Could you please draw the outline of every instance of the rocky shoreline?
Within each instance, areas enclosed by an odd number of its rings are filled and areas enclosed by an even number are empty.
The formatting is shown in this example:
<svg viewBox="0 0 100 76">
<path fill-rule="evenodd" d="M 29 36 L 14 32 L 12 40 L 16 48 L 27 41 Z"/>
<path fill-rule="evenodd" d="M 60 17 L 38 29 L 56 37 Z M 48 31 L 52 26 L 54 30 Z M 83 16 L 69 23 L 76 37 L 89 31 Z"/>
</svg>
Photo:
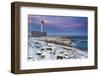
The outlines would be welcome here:
<svg viewBox="0 0 100 76">
<path fill-rule="evenodd" d="M 44 37 L 46 38 L 41 37 L 43 38 L 39 38 L 29 37 L 28 42 L 28 46 L 29 44 L 28 49 L 28 60 L 34 61 L 45 60 L 52 60 L 67 59 L 80 59 L 87 58 L 88 57 L 87 53 L 84 52 L 78 49 L 63 45 L 60 45 L 56 43 L 50 42 L 48 42 L 44 41 L 48 38 Z M 52 39 L 54 42 L 54 39 L 58 40 L 56 38 L 49 38 L 49 40 Z M 69 42 L 71 42 L 70 40 Z"/>
</svg>

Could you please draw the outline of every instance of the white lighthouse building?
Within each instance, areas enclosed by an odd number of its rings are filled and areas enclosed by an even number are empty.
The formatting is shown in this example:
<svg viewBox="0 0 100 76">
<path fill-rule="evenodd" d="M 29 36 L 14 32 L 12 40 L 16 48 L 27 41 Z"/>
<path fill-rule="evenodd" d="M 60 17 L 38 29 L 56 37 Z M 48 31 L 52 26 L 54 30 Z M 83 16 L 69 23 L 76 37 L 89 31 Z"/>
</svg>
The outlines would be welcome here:
<svg viewBox="0 0 100 76">
<path fill-rule="evenodd" d="M 36 37 L 40 37 L 47 36 L 47 34 L 48 33 L 44 32 L 44 21 L 42 17 L 41 16 L 40 25 L 41 26 L 40 29 L 41 27 L 40 31 L 34 31 L 34 29 L 31 33 L 31 36 Z"/>
<path fill-rule="evenodd" d="M 41 32 L 44 32 L 44 21 L 42 17 L 41 22 Z"/>
</svg>

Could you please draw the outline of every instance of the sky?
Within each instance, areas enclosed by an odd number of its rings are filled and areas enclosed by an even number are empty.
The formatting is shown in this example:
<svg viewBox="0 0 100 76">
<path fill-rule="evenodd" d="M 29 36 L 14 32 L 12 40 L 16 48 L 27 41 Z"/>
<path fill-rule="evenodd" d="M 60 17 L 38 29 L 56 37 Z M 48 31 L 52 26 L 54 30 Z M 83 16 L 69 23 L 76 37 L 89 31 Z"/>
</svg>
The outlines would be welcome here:
<svg viewBox="0 0 100 76">
<path fill-rule="evenodd" d="M 35 31 L 40 31 L 41 24 L 41 20 L 43 17 L 44 23 L 44 32 L 47 32 L 47 35 L 75 35 L 73 36 L 79 35 L 83 35 L 81 36 L 89 34 L 88 33 L 88 17 L 82 17 L 68 16 L 48 16 L 44 15 L 46 16 L 40 15 L 28 15 L 28 32 Z"/>
</svg>

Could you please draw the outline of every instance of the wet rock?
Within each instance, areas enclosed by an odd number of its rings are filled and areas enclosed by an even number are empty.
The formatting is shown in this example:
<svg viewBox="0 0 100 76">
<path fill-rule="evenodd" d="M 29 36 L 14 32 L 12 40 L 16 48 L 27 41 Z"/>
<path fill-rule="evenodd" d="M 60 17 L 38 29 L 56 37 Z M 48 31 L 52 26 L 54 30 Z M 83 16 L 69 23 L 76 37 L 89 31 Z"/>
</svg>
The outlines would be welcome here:
<svg viewBox="0 0 100 76">
<path fill-rule="evenodd" d="M 63 56 L 57 56 L 57 59 L 63 59 Z"/>
</svg>

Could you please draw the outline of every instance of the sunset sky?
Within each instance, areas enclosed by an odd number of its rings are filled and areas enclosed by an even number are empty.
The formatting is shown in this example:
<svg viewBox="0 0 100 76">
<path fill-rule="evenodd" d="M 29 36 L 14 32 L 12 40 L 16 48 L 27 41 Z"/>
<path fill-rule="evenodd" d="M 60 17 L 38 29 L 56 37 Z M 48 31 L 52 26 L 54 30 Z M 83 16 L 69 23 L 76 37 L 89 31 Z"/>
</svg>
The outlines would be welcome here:
<svg viewBox="0 0 100 76">
<path fill-rule="evenodd" d="M 44 32 L 47 32 L 47 35 L 87 35 L 88 31 L 88 17 L 80 17 L 68 16 L 40 16 L 36 15 L 38 16 L 34 15 L 28 15 L 28 32 L 35 31 L 40 31 L 40 23 L 41 17 L 44 19 Z"/>
</svg>

